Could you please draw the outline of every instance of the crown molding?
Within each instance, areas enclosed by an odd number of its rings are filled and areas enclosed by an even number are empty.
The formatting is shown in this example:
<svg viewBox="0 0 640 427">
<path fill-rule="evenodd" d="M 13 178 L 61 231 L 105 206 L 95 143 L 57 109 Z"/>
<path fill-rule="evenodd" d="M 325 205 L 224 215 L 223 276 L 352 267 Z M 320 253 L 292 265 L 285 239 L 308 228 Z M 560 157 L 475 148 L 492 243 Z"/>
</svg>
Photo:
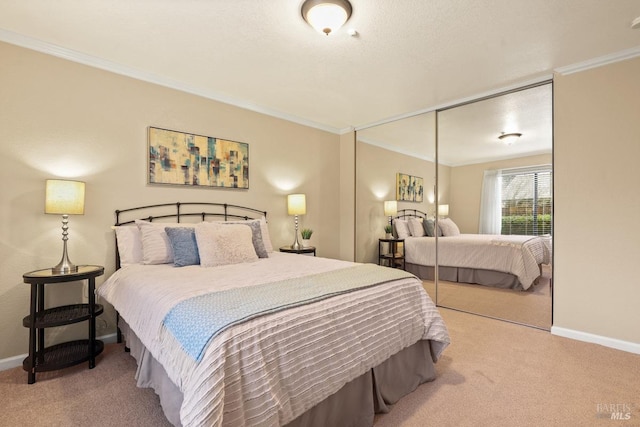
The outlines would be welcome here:
<svg viewBox="0 0 640 427">
<path fill-rule="evenodd" d="M 556 68 L 554 71 L 561 75 L 567 75 L 610 64 L 640 56 L 640 46 L 595 58 L 589 60 L 563 67 Z"/>
<path fill-rule="evenodd" d="M 70 49 L 59 46 L 0 28 L 0 41 L 15 45 L 67 60 L 121 75 L 205 98 L 269 116 L 338 135 L 344 132 L 344 129 L 340 129 L 312 121 L 296 116 L 250 103 L 240 99 L 223 95 L 197 87 L 186 84 L 182 82 L 127 66 Z"/>
</svg>

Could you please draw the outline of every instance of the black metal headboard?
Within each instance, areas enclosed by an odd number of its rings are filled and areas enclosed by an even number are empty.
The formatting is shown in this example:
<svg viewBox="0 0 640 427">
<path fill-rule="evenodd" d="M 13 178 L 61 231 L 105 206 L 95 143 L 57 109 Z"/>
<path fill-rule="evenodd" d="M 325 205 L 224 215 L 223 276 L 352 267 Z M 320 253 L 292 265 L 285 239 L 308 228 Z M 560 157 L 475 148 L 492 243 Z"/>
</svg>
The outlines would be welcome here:
<svg viewBox="0 0 640 427">
<path fill-rule="evenodd" d="M 177 202 L 173 203 L 156 204 L 125 209 L 115 211 L 115 226 L 134 224 L 136 219 L 152 222 L 159 219 L 166 220 L 164 219 L 172 220 L 179 223 L 188 218 L 194 218 L 204 221 L 208 219 L 216 219 L 221 221 L 258 219 L 263 216 L 266 218 L 268 212 L 248 207 L 223 203 L 193 202 Z M 120 256 L 116 243 L 116 268 L 120 269 Z"/>
<path fill-rule="evenodd" d="M 397 212 L 397 215 L 392 218 L 395 219 L 402 219 L 406 218 L 415 217 L 426 219 L 428 219 L 428 214 L 424 212 L 414 209 L 402 209 Z"/>
<path fill-rule="evenodd" d="M 231 219 L 256 219 L 255 215 L 266 216 L 267 212 L 243 206 L 219 203 L 197 202 L 189 202 L 185 203 L 177 202 L 143 206 L 120 210 L 115 210 L 116 221 L 115 226 L 130 224 L 134 223 L 136 219 L 143 220 L 151 222 L 156 219 L 174 219 L 179 223 L 183 218 L 194 217 L 199 217 L 203 222 L 208 218 L 217 218 L 225 221 Z M 123 221 L 122 216 L 128 218 Z M 129 219 L 130 215 L 135 218 Z"/>
</svg>

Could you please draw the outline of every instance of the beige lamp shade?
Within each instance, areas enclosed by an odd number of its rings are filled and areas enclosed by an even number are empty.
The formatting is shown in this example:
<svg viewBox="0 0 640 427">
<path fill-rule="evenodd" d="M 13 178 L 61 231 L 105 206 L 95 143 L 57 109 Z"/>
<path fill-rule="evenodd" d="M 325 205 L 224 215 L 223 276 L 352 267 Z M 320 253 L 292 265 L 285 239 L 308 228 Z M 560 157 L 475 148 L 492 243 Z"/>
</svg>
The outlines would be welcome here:
<svg viewBox="0 0 640 427">
<path fill-rule="evenodd" d="M 287 200 L 288 212 L 289 215 L 306 215 L 306 194 L 292 194 L 288 196 Z"/>
<path fill-rule="evenodd" d="M 443 204 L 438 206 L 438 215 L 441 216 L 448 216 L 449 214 L 449 205 L 447 204 Z"/>
<path fill-rule="evenodd" d="M 85 183 L 80 181 L 64 180 L 46 180 L 45 211 L 46 214 L 78 215 L 84 215 Z"/>
<path fill-rule="evenodd" d="M 391 201 L 384 201 L 384 212 L 385 216 L 393 216 L 397 214 L 397 201 L 393 200 Z"/>
</svg>

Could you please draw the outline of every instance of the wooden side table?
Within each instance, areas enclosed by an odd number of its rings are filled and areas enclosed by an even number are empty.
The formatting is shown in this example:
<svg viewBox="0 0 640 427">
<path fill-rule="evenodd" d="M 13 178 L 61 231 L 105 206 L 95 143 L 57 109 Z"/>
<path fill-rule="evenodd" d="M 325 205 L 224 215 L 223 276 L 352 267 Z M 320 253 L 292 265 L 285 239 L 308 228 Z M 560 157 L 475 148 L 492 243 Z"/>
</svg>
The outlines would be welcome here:
<svg viewBox="0 0 640 427">
<path fill-rule="evenodd" d="M 59 274 L 54 274 L 50 268 L 30 272 L 23 275 L 24 282 L 31 285 L 31 291 L 30 314 L 23 319 L 23 325 L 29 328 L 29 356 L 23 360 L 23 369 L 28 372 L 28 383 L 33 384 L 36 380 L 36 372 L 56 370 L 75 365 L 88 360 L 90 369 L 95 368 L 95 357 L 103 351 L 104 345 L 102 341 L 96 340 L 95 331 L 95 318 L 103 312 L 103 306 L 95 303 L 95 278 L 104 273 L 104 267 L 95 265 L 78 266 L 78 272 Z M 45 296 L 45 284 L 51 284 L 77 281 L 88 280 L 88 303 L 45 308 L 44 304 Z M 88 339 L 78 340 L 58 344 L 44 348 L 45 328 L 77 323 L 88 320 Z"/>
<path fill-rule="evenodd" d="M 378 259 L 379 265 L 383 265 L 395 268 L 400 268 L 405 269 L 404 243 L 404 239 L 394 239 L 380 238 L 378 248 Z M 383 253 L 382 247 L 386 242 L 389 246 L 389 252 Z M 402 243 L 402 252 L 399 251 L 399 244 Z"/>
<path fill-rule="evenodd" d="M 313 254 L 313 256 L 316 256 L 316 247 L 312 246 L 306 247 L 302 247 L 299 249 L 292 249 L 291 246 L 283 246 L 285 247 L 280 247 L 280 252 L 292 253 L 299 254 Z"/>
</svg>

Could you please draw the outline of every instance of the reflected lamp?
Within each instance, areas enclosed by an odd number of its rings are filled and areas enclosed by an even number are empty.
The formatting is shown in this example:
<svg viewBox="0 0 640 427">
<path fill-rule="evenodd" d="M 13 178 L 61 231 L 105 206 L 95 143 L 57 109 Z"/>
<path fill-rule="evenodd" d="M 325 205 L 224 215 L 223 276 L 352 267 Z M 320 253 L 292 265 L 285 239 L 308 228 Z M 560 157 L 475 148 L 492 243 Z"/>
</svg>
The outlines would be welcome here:
<svg viewBox="0 0 640 427">
<path fill-rule="evenodd" d="M 62 180 L 53 179 L 51 180 L 46 180 L 45 201 L 45 214 L 58 214 L 62 215 L 62 229 L 63 251 L 61 260 L 56 266 L 52 267 L 52 273 L 57 274 L 63 274 L 77 272 L 79 268 L 71 262 L 68 257 L 67 247 L 68 235 L 68 221 L 69 215 L 83 215 L 85 202 L 85 183 L 80 181 Z"/>
<path fill-rule="evenodd" d="M 389 225 L 393 224 L 392 223 L 392 217 L 396 215 L 397 215 L 397 201 L 393 200 L 389 201 L 384 201 L 384 212 L 385 216 L 388 216 L 389 220 Z"/>
</svg>

